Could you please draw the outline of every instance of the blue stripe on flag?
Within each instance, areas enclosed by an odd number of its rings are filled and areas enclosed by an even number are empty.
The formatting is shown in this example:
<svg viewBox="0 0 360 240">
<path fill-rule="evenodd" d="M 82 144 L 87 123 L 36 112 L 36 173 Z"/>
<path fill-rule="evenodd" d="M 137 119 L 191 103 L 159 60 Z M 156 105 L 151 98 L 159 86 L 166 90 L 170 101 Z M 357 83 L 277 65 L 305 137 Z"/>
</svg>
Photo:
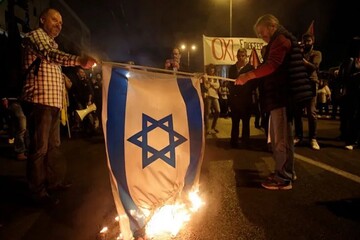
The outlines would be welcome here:
<svg viewBox="0 0 360 240">
<path fill-rule="evenodd" d="M 199 162 L 201 159 L 201 155 L 203 140 L 203 123 L 200 99 L 197 91 L 194 87 L 190 78 L 177 78 L 178 85 L 186 106 L 189 130 L 190 148 L 190 160 L 189 167 L 186 174 L 184 190 L 188 190 L 192 187 L 198 170 Z"/>
<path fill-rule="evenodd" d="M 128 85 L 128 80 L 126 76 L 127 70 L 114 68 L 113 67 L 108 90 L 107 121 L 107 130 L 106 128 L 107 136 L 107 144 L 109 159 L 112 171 L 117 181 L 119 194 L 120 198 L 131 224 L 131 229 L 138 229 L 140 228 L 138 220 L 133 218 L 129 211 L 132 210 L 138 212 L 138 208 L 131 197 L 127 182 L 127 175 L 125 169 L 124 133 L 126 104 Z"/>
</svg>

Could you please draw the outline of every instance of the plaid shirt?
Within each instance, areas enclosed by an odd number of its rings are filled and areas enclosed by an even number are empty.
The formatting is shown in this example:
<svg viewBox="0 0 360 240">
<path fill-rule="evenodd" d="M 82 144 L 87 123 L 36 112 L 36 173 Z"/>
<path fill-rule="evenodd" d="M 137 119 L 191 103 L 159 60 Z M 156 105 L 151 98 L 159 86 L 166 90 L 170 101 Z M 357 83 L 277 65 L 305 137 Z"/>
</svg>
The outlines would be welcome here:
<svg viewBox="0 0 360 240">
<path fill-rule="evenodd" d="M 35 76 L 33 67 L 26 78 L 23 90 L 22 99 L 29 102 L 55 107 L 61 109 L 63 106 L 63 98 L 65 89 L 61 66 L 75 66 L 77 56 L 62 52 L 63 51 L 58 50 L 58 45 L 41 27 L 28 33 L 24 39 L 24 45 L 25 51 L 23 64 L 24 72 L 39 56 L 41 60 L 37 76 Z"/>
</svg>

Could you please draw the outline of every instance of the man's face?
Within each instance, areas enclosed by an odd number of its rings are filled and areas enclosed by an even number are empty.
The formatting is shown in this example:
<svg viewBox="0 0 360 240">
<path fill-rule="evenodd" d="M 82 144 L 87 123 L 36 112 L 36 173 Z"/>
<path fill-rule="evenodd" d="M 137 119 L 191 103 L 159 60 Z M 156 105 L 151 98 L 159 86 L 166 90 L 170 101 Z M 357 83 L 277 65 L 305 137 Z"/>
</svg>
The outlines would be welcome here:
<svg viewBox="0 0 360 240">
<path fill-rule="evenodd" d="M 86 74 L 84 70 L 83 69 L 79 69 L 77 73 L 80 80 L 85 80 L 86 78 Z"/>
<path fill-rule="evenodd" d="M 304 51 L 307 52 L 310 50 L 311 50 L 312 47 L 314 42 L 312 41 L 314 40 L 310 37 L 305 37 L 303 40 L 304 47 Z"/>
<path fill-rule="evenodd" d="M 216 71 L 217 70 L 213 67 L 212 66 L 209 70 L 208 74 L 212 76 L 215 75 Z"/>
<path fill-rule="evenodd" d="M 244 52 L 239 51 L 238 53 L 237 51 L 237 56 L 238 62 L 245 62 L 247 56 L 248 55 Z"/>
<path fill-rule="evenodd" d="M 274 32 L 274 30 L 275 28 L 271 26 L 259 25 L 256 28 L 256 32 L 258 36 L 258 37 L 262 38 L 265 42 L 269 43 L 270 40 Z"/>
<path fill-rule="evenodd" d="M 62 17 L 59 12 L 58 12 L 54 10 L 50 9 L 45 16 L 43 16 L 40 20 L 46 33 L 52 38 L 53 38 L 57 37 L 60 33 L 62 28 Z"/>
<path fill-rule="evenodd" d="M 181 56 L 179 51 L 180 50 L 176 48 L 174 49 L 173 49 L 172 53 L 173 59 L 179 61 Z"/>
</svg>

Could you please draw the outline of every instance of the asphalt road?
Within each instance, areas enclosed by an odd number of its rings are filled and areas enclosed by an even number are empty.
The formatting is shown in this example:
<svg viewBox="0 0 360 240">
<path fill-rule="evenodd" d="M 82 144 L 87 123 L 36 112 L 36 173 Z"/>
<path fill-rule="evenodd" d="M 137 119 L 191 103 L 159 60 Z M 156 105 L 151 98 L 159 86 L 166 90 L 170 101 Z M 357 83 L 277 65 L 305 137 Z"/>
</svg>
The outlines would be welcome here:
<svg viewBox="0 0 360 240">
<path fill-rule="evenodd" d="M 331 120 L 319 120 L 318 133 L 321 151 L 310 150 L 306 142 L 295 149 L 296 155 L 295 165 L 298 179 L 293 185 L 293 189 L 288 191 L 272 191 L 261 188 L 260 183 L 273 169 L 274 163 L 265 143 L 264 133 L 252 126 L 251 131 L 251 142 L 249 146 L 233 149 L 229 147 L 230 119 L 221 119 L 218 124 L 219 134 L 207 136 L 205 153 L 200 183 L 200 193 L 206 204 L 192 218 L 186 227 L 174 239 L 210 240 L 225 239 L 257 239 L 261 240 L 270 239 L 278 240 L 285 239 L 299 240 L 312 239 L 360 239 L 360 149 L 351 151 L 343 149 L 343 143 L 334 140 L 338 134 L 339 121 Z M 74 183 L 68 191 L 56 194 L 60 200 L 59 206 L 50 209 L 38 208 L 31 205 L 26 195 L 25 163 L 14 160 L 9 146 L 1 138 L 0 156 L 0 240 L 92 240 L 99 239 L 99 232 L 103 226 L 108 226 L 110 231 L 105 239 L 115 239 L 116 224 L 114 220 L 116 213 L 112 198 L 106 161 L 105 149 L 102 136 L 90 138 L 68 138 L 64 134 L 62 144 L 63 156 L 62 169 Z"/>
</svg>

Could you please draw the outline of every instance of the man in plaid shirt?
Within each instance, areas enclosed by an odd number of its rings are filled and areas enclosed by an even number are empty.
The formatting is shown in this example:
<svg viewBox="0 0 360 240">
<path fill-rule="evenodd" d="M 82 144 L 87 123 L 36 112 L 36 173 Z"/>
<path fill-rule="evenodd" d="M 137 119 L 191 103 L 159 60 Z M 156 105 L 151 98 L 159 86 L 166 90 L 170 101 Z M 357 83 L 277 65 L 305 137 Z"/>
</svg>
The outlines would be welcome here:
<svg viewBox="0 0 360 240">
<path fill-rule="evenodd" d="M 32 199 L 37 203 L 43 205 L 56 205 L 59 201 L 50 195 L 49 192 L 66 188 L 71 185 L 62 180 L 55 168 L 55 160 L 53 155 L 59 152 L 60 140 L 60 111 L 63 106 L 64 79 L 63 79 L 61 66 L 80 66 L 87 69 L 92 67 L 96 61 L 95 59 L 87 56 L 83 57 L 69 54 L 58 50 L 58 46 L 54 39 L 58 36 L 62 28 L 62 16 L 57 10 L 50 8 L 43 11 L 40 16 L 39 28 L 28 33 L 24 39 L 24 61 L 23 66 L 24 70 L 27 74 L 23 89 L 22 98 L 24 104 L 24 108 L 27 118 L 30 138 L 29 157 L 27 164 L 27 176 Z"/>
</svg>

